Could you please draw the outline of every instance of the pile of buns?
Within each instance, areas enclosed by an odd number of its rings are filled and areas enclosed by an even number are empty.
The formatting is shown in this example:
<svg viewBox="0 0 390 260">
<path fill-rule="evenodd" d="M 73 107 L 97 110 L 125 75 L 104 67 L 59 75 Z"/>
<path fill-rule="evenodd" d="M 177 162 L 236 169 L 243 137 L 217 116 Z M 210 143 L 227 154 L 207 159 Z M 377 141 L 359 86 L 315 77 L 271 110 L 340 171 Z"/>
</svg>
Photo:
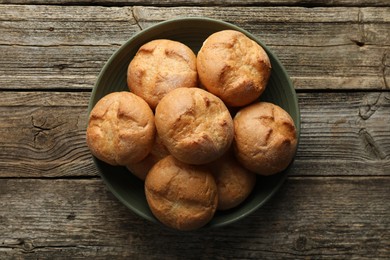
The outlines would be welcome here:
<svg viewBox="0 0 390 260">
<path fill-rule="evenodd" d="M 249 196 L 255 185 L 257 175 L 271 175 L 284 170 L 290 163 L 294 155 L 297 143 L 296 130 L 292 119 L 287 112 L 275 104 L 257 101 L 266 88 L 271 72 L 271 63 L 264 49 L 241 32 L 230 30 L 213 33 L 206 39 L 197 55 L 188 47 L 180 42 L 162 39 L 152 41 L 142 45 L 129 65 L 127 75 L 128 91 L 110 93 L 99 100 L 91 111 L 87 131 L 87 143 L 93 155 L 108 164 L 126 166 L 132 174 L 145 181 L 145 192 L 148 205 L 156 218 L 169 227 L 180 230 L 194 230 L 207 224 L 213 217 L 217 210 L 227 210 L 238 206 Z"/>
</svg>

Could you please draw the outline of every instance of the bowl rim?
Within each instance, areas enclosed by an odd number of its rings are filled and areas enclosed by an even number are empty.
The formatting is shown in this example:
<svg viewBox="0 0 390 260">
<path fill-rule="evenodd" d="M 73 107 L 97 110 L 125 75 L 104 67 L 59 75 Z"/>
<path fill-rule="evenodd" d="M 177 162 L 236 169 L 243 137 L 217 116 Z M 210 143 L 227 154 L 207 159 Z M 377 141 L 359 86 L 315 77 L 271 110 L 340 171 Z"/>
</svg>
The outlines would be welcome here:
<svg viewBox="0 0 390 260">
<path fill-rule="evenodd" d="M 232 217 L 222 222 L 212 223 L 212 225 L 207 224 L 201 229 L 208 228 L 212 228 L 226 226 L 244 218 L 257 210 L 270 200 L 279 190 L 287 178 L 287 173 L 291 167 L 295 159 L 298 148 L 300 138 L 301 126 L 301 115 L 298 103 L 298 98 L 293 84 L 285 68 L 276 55 L 264 43 L 251 33 L 246 30 L 228 22 L 208 17 L 179 17 L 155 23 L 144 29 L 135 33 L 123 43 L 121 45 L 110 57 L 105 63 L 99 73 L 92 90 L 88 106 L 88 116 L 97 101 L 93 102 L 96 95 L 97 89 L 107 71 L 115 60 L 116 56 L 129 46 L 137 38 L 141 35 L 165 26 L 171 24 L 183 22 L 205 22 L 214 23 L 225 26 L 228 29 L 239 31 L 243 33 L 250 38 L 262 46 L 268 54 L 271 54 L 274 63 L 276 63 L 284 75 L 290 89 L 291 89 L 293 102 L 293 108 L 296 112 L 297 122 L 295 122 L 297 137 L 297 145 L 293 159 L 286 169 L 277 175 L 282 175 L 277 183 L 262 201 L 238 215 Z M 123 204 L 140 217 L 152 222 L 161 224 L 154 216 L 150 216 L 124 199 L 108 180 L 105 175 L 101 173 L 100 166 L 98 166 L 98 172 L 105 184 L 113 195 Z M 95 166 L 99 165 L 102 162 L 94 156 L 92 156 Z"/>
</svg>

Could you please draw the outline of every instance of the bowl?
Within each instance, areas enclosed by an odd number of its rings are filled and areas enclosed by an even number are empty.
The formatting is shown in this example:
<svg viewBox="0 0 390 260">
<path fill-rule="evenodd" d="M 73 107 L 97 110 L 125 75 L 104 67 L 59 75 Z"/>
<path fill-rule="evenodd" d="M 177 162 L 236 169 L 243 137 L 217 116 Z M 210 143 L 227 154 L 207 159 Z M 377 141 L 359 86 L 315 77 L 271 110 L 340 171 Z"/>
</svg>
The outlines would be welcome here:
<svg viewBox="0 0 390 260">
<path fill-rule="evenodd" d="M 285 69 L 275 55 L 258 39 L 248 32 L 232 24 L 223 21 L 206 18 L 179 18 L 158 23 L 136 34 L 121 46 L 110 58 L 101 70 L 91 95 L 88 111 L 90 112 L 99 99 L 111 92 L 128 90 L 126 79 L 128 65 L 140 47 L 144 44 L 155 39 L 169 39 L 181 42 L 190 47 L 196 54 L 201 47 L 204 40 L 210 35 L 215 32 L 228 29 L 240 31 L 262 46 L 269 56 L 272 66 L 271 76 L 266 89 L 259 99 L 279 105 L 289 113 L 293 119 L 297 129 L 298 138 L 300 131 L 300 115 L 295 91 Z M 112 166 L 94 158 L 94 162 L 104 182 L 112 193 L 125 205 L 136 214 L 152 222 L 159 223 L 150 210 L 146 201 L 144 190 L 144 183 L 132 174 L 124 167 Z M 214 217 L 205 227 L 218 227 L 233 223 L 258 209 L 274 195 L 283 183 L 291 168 L 292 162 L 285 171 L 267 177 L 257 176 L 257 183 L 253 191 L 245 201 L 235 208 L 225 211 L 217 211 Z"/>
</svg>

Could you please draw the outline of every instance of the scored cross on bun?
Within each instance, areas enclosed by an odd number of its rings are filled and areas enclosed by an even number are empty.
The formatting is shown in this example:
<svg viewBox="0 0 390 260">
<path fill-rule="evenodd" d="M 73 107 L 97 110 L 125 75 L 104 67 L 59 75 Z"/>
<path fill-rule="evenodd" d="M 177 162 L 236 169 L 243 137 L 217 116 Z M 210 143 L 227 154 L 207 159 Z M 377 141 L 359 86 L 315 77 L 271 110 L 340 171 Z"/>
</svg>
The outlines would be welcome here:
<svg viewBox="0 0 390 260">
<path fill-rule="evenodd" d="M 152 111 L 146 102 L 141 98 L 127 91 L 114 92 L 105 96 L 97 102 L 90 113 L 86 136 L 88 146 L 92 154 L 101 160 L 111 165 L 119 165 L 123 166 L 132 163 L 137 163 L 146 157 L 151 150 L 154 142 L 155 132 L 154 116 Z"/>
<path fill-rule="evenodd" d="M 235 137 L 234 142 L 235 154 L 239 162 L 248 169 L 261 175 L 271 175 L 283 171 L 291 162 L 295 153 L 297 144 L 297 137 L 294 122 L 288 113 L 280 107 L 274 104 L 266 102 L 258 102 L 244 108 L 238 112 L 234 118 Z"/>
<path fill-rule="evenodd" d="M 190 164 L 204 164 L 212 161 L 220 157 L 227 151 L 231 144 L 234 136 L 232 118 L 227 108 L 219 98 L 208 92 L 199 88 L 179 88 L 170 92 L 161 100 L 156 109 L 155 114 L 155 120 L 157 131 L 163 143 L 172 155 L 181 161 Z"/>
<path fill-rule="evenodd" d="M 183 87 L 197 87 L 196 57 L 192 50 L 182 43 L 175 41 L 164 39 L 157 39 L 142 45 L 129 65 L 127 75 L 127 82 L 130 90 L 144 99 L 149 105 L 154 110 L 159 101 L 170 91 L 176 88 Z"/>
<path fill-rule="evenodd" d="M 201 227 L 208 223 L 213 217 L 217 207 L 218 199 L 217 188 L 211 172 L 202 166 L 185 164 L 179 161 L 170 155 L 161 160 L 155 164 L 146 177 L 145 184 L 145 192 L 147 201 L 150 208 L 156 218 L 169 227 L 180 230 L 193 230 Z"/>
<path fill-rule="evenodd" d="M 239 31 L 229 30 L 225 30 L 214 33 L 206 39 L 197 56 L 197 66 L 199 78 L 202 85 L 209 91 L 219 97 L 229 106 L 244 106 L 254 101 L 262 94 L 265 89 L 269 79 L 271 71 L 271 64 L 268 56 L 264 49 L 258 44 Z"/>
</svg>

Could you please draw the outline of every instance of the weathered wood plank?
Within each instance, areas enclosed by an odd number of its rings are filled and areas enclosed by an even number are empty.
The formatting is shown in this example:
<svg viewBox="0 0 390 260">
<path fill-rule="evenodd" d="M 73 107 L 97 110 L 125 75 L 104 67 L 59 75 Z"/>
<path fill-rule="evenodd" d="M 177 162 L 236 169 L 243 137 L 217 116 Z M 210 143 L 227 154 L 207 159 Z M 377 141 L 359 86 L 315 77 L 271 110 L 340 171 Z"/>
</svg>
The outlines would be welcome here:
<svg viewBox="0 0 390 260">
<path fill-rule="evenodd" d="M 390 21 L 390 8 L 339 8 L 255 7 L 251 8 L 239 7 L 190 7 L 171 8 L 139 7 L 99 7 L 0 5 L 0 20 L 2 20 L 0 46 L 0 89 L 62 89 L 66 88 L 91 89 L 101 68 L 114 51 L 126 40 L 139 31 L 139 27 L 145 28 L 157 22 L 176 17 L 191 16 L 207 16 L 234 23 L 255 34 L 275 52 L 287 69 L 297 89 L 389 89 L 390 65 Z"/>
<path fill-rule="evenodd" d="M 90 90 L 95 83 L 99 73 L 105 63 L 110 57 L 119 47 L 117 46 L 106 47 L 96 46 L 57 46 L 53 47 L 31 46 L 0 46 L 1 57 L 2 55 L 0 70 L 0 89 L 7 89 L 43 90 L 54 89 L 83 89 Z"/>
<path fill-rule="evenodd" d="M 300 144 L 292 174 L 294 176 L 316 175 L 320 176 L 339 175 L 383 175 L 388 176 L 390 172 L 390 92 L 356 93 L 298 93 L 302 119 L 302 127 Z M 87 123 L 87 108 L 90 92 L 10 92 L 1 92 L 0 115 L 0 177 L 51 177 L 74 176 L 96 176 L 97 172 L 85 143 L 85 130 Z"/>
<path fill-rule="evenodd" d="M 298 95 L 300 103 L 302 123 L 301 142 L 293 170 L 293 174 L 316 175 L 321 172 L 327 175 L 364 175 L 374 173 L 388 175 L 390 171 L 390 141 L 387 136 L 390 132 L 390 92 L 380 93 L 302 93 Z"/>
<path fill-rule="evenodd" d="M 307 7 L 324 6 L 390 6 L 389 2 L 386 0 L 334 0 L 330 1 L 326 0 L 309 1 L 305 0 L 248 0 L 244 1 L 240 0 L 211 0 L 207 1 L 201 0 L 154 0 L 150 1 L 140 0 L 64 0 L 59 1 L 55 0 L 0 0 L 0 3 L 7 4 L 52 4 L 56 5 L 60 4 L 83 5 L 92 4 L 107 5 L 111 6 L 116 5 L 120 6 L 127 5 L 143 5 L 166 6 L 187 6 L 185 5 L 194 6 L 192 5 L 199 6 L 268 6 L 272 5 L 279 6 L 279 5 L 286 6 L 303 6 Z"/>
<path fill-rule="evenodd" d="M 0 5 L 0 18 L 2 22 L 1 32 L 5 37 L 0 40 L 1 44 L 33 45 L 80 44 L 93 45 L 118 44 L 139 29 L 138 25 L 145 28 L 157 22 L 184 16 L 197 17 L 202 16 L 215 18 L 231 22 L 255 33 L 265 32 L 261 36 L 268 45 L 330 46 L 348 44 L 354 41 L 359 41 L 365 44 L 382 45 L 389 45 L 388 38 L 389 33 L 387 29 L 390 22 L 389 8 L 312 8 L 290 7 L 255 7 L 251 8 L 241 7 L 184 7 L 164 8 L 136 6 L 134 8 L 128 7 L 56 6 Z M 283 36 L 284 40 L 279 39 Z"/>
<path fill-rule="evenodd" d="M 51 89 L 75 89 L 90 90 L 95 83 L 98 75 L 105 63 L 118 48 L 117 46 L 106 47 L 96 46 L 59 46 L 53 47 L 31 46 L 0 46 L 0 51 L 2 56 L 0 70 L 0 89 L 46 90 Z M 390 89 L 390 70 L 388 64 L 390 64 L 390 54 L 387 54 L 387 47 L 368 46 L 363 48 L 355 47 L 331 47 L 271 46 L 271 48 L 285 66 L 294 84 L 297 89 L 338 89 Z"/>
<path fill-rule="evenodd" d="M 267 204 L 245 219 L 224 228 L 200 230 L 193 232 L 175 232 L 154 224 L 150 224 L 132 213 L 115 199 L 106 189 L 100 179 L 92 180 L 34 180 L 0 179 L 0 254 L 3 258 L 48 259 L 84 257 L 98 259 L 113 257 L 140 259 L 150 258 L 159 259 L 200 259 L 207 258 L 272 259 L 301 259 L 308 257 L 315 259 L 389 259 L 390 231 L 390 178 L 362 178 L 289 178 L 278 193 Z"/>
<path fill-rule="evenodd" d="M 1 96 L 0 121 L 0 137 L 1 143 L 0 176 L 6 176 L 13 171 L 15 177 L 62 176 L 85 176 L 96 175 L 96 170 L 92 163 L 91 158 L 85 143 L 85 130 L 87 123 L 87 109 L 89 93 L 53 93 L 25 92 L 15 93 L 3 92 Z"/>
<path fill-rule="evenodd" d="M 149 20 L 154 21 L 159 21 L 169 19 L 174 16 L 182 16 L 182 14 L 186 14 L 190 16 L 213 16 L 218 19 L 229 20 L 225 18 L 230 14 L 230 19 L 241 23 L 260 22 L 265 22 L 269 23 L 273 22 L 306 23 L 310 22 L 315 23 L 358 23 L 384 23 L 389 22 L 388 12 L 389 8 L 385 7 L 375 8 L 377 7 L 355 7 L 351 8 L 337 7 L 315 8 L 293 7 L 255 7 L 251 8 L 243 7 L 199 7 L 195 6 L 191 7 L 170 7 L 134 6 L 134 16 L 138 22 L 145 22 Z M 232 12 L 234 10 L 237 12 Z"/>
<path fill-rule="evenodd" d="M 22 45 L 41 46 L 72 45 L 118 45 L 124 41 L 132 34 L 140 30 L 132 15 L 132 7 L 119 7 L 77 6 L 13 5 L 0 5 L 0 17 L 1 23 L 0 32 L 2 36 L 0 40 L 0 45 Z"/>
</svg>

